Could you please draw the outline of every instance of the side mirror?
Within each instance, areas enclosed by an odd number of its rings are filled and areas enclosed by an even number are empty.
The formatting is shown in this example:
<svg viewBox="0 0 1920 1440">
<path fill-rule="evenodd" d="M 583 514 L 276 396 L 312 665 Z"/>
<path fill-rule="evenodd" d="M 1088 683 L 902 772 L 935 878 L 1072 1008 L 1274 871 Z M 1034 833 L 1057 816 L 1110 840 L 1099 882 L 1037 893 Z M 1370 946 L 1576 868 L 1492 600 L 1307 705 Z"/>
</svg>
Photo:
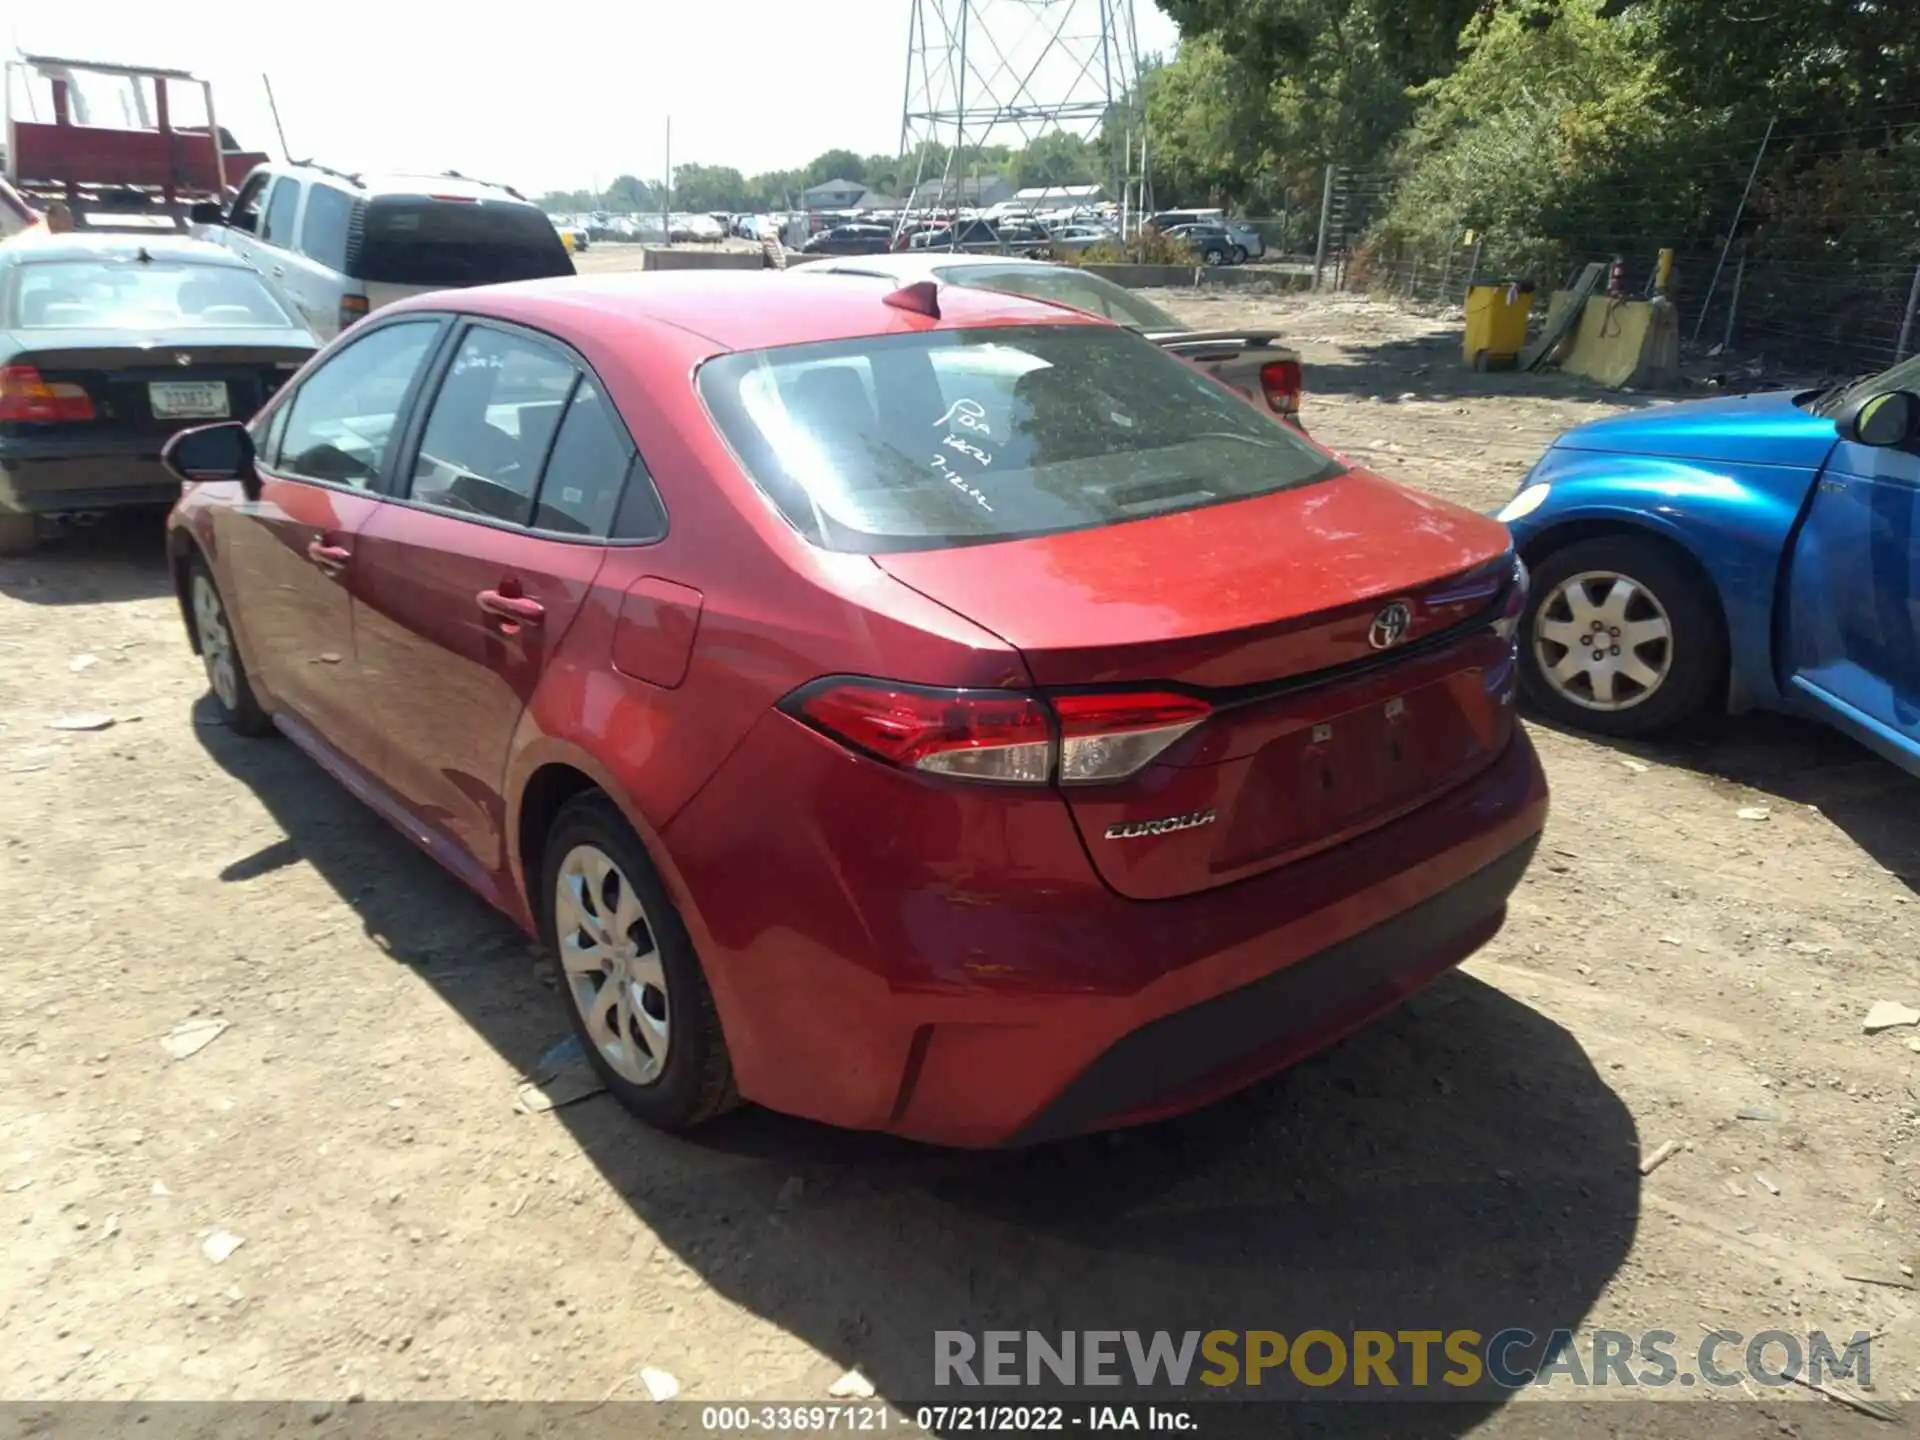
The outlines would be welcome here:
<svg viewBox="0 0 1920 1440">
<path fill-rule="evenodd" d="M 168 471 L 184 483 L 239 481 L 252 494 L 258 483 L 252 437 L 246 426 L 239 422 L 226 422 L 182 431 L 171 437 L 163 449 L 162 460 Z"/>
<path fill-rule="evenodd" d="M 1836 427 L 1841 438 L 1852 443 L 1879 448 L 1898 446 L 1910 440 L 1920 428 L 1920 396 L 1910 391 L 1890 391 L 1869 395 L 1848 405 L 1836 418 Z"/>
<path fill-rule="evenodd" d="M 194 225 L 223 226 L 227 223 L 225 209 L 216 202 L 198 202 L 191 206 L 188 213 L 189 223 Z"/>
</svg>

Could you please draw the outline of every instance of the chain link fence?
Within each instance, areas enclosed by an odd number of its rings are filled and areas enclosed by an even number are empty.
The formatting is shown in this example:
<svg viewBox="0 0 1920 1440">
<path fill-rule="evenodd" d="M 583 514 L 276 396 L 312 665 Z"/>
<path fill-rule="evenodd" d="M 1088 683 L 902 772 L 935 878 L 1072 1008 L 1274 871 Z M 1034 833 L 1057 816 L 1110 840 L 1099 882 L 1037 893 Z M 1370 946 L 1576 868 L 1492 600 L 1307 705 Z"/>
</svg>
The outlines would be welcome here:
<svg viewBox="0 0 1920 1440">
<path fill-rule="evenodd" d="M 1395 182 L 1386 171 L 1328 167 L 1319 215 L 1297 211 L 1285 217 L 1285 253 L 1315 262 L 1317 287 L 1361 291 L 1422 304 L 1461 305 L 1470 281 L 1533 280 L 1543 293 L 1573 286 L 1587 264 L 1620 265 L 1622 293 L 1643 298 L 1652 295 L 1662 247 L 1675 252 L 1667 294 L 1679 311 L 1683 348 L 1695 358 L 1729 352 L 1777 369 L 1845 375 L 1877 371 L 1920 350 L 1920 223 L 1886 238 L 1884 224 L 1866 240 L 1844 231 L 1806 237 L 1785 229 L 1782 202 L 1757 222 L 1743 187 L 1747 166 L 1744 162 L 1717 179 L 1718 198 L 1688 235 L 1635 234 L 1634 204 L 1623 204 L 1606 232 L 1555 249 L 1561 259 L 1549 273 L 1537 265 L 1512 273 L 1482 258 L 1502 249 L 1489 234 L 1461 230 L 1447 243 L 1398 239 L 1377 222 L 1391 210 Z M 1910 200 L 1883 183 L 1858 217 L 1869 225 Z M 1920 215 L 1919 171 L 1910 180 L 1913 208 Z"/>
</svg>

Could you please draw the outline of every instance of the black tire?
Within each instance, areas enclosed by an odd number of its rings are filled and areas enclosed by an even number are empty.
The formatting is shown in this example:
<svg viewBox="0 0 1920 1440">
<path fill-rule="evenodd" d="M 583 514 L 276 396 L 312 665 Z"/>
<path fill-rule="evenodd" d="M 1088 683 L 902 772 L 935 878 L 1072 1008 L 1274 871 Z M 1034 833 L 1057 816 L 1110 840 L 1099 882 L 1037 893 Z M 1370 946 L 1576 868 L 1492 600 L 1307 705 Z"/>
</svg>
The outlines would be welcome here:
<svg viewBox="0 0 1920 1440">
<path fill-rule="evenodd" d="M 591 792 L 569 801 L 556 818 L 546 840 L 540 890 L 533 898 L 544 945 L 562 973 L 557 988 L 571 1024 L 591 1065 L 615 1098 L 645 1123 L 667 1130 L 686 1129 L 716 1117 L 739 1103 L 728 1051 L 709 986 L 691 940 L 640 839 L 617 808 L 603 793 Z M 556 898 L 562 867 L 569 854 L 582 845 L 600 850 L 631 883 L 665 975 L 670 1045 L 657 1077 L 642 1085 L 618 1073 L 593 1037 L 562 958 Z"/>
<path fill-rule="evenodd" d="M 1245 247 L 1237 245 L 1232 248 L 1230 259 L 1231 263 L 1237 266 L 1246 263 L 1249 257 Z"/>
<path fill-rule="evenodd" d="M 35 517 L 30 514 L 0 514 L 0 556 L 20 556 L 32 553 L 37 546 L 38 536 Z"/>
<path fill-rule="evenodd" d="M 1223 263 L 1224 256 L 1222 251 L 1216 247 L 1210 247 L 1203 252 L 1203 262 L 1210 266 L 1217 266 Z"/>
<path fill-rule="evenodd" d="M 1713 589 L 1686 558 L 1661 541 L 1644 536 L 1610 535 L 1571 544 L 1548 555 L 1533 572 L 1531 591 L 1519 634 L 1521 678 L 1527 698 L 1542 714 L 1561 724 L 1616 737 L 1645 736 L 1673 728 L 1702 714 L 1725 676 L 1728 650 L 1724 623 Z M 1587 574 L 1614 575 L 1631 580 L 1665 614 L 1671 637 L 1647 653 L 1655 664 L 1665 644 L 1667 665 L 1660 681 L 1621 709 L 1601 710 L 1581 703 L 1548 678 L 1535 632 L 1545 609 L 1571 579 Z M 1646 614 L 1645 597 L 1635 605 Z"/>
<path fill-rule="evenodd" d="M 195 554 L 188 569 L 188 607 L 195 629 L 195 645 L 207 674 L 210 695 L 225 726 L 242 736 L 261 737 L 275 733 L 273 722 L 253 692 L 223 596 L 203 558 Z M 228 660 L 233 670 L 230 695 L 221 694 L 221 681 L 216 677 L 217 657 L 209 652 L 207 634 L 199 609 L 202 585 L 217 609 L 219 626 L 225 632 Z"/>
</svg>

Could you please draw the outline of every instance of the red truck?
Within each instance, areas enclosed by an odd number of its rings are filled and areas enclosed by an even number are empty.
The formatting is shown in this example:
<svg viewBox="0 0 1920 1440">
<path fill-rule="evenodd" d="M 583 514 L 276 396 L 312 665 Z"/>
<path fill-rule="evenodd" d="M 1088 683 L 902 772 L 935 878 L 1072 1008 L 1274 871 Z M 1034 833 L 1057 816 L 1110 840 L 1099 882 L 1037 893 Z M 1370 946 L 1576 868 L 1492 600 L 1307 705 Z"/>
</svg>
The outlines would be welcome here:
<svg viewBox="0 0 1920 1440">
<path fill-rule="evenodd" d="M 54 200 L 66 202 L 80 230 L 164 230 L 186 233 L 195 205 L 220 206 L 245 175 L 268 157 L 241 151 L 217 121 L 211 84 L 181 70 L 23 54 L 5 65 L 5 189 L 0 189 L 0 238 L 18 227 L 21 206 L 43 213 Z"/>
</svg>

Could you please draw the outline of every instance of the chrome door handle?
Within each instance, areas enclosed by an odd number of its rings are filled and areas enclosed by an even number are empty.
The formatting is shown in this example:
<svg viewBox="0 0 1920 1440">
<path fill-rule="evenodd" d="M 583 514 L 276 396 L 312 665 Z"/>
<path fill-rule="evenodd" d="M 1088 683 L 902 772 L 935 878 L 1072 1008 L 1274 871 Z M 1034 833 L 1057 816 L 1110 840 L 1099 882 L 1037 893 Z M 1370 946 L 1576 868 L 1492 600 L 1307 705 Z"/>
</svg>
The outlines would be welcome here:
<svg viewBox="0 0 1920 1440">
<path fill-rule="evenodd" d="M 310 561 L 322 570 L 332 574 L 342 569 L 351 558 L 350 550 L 339 546 L 324 544 L 317 539 L 309 543 L 306 554 Z"/>
</svg>

